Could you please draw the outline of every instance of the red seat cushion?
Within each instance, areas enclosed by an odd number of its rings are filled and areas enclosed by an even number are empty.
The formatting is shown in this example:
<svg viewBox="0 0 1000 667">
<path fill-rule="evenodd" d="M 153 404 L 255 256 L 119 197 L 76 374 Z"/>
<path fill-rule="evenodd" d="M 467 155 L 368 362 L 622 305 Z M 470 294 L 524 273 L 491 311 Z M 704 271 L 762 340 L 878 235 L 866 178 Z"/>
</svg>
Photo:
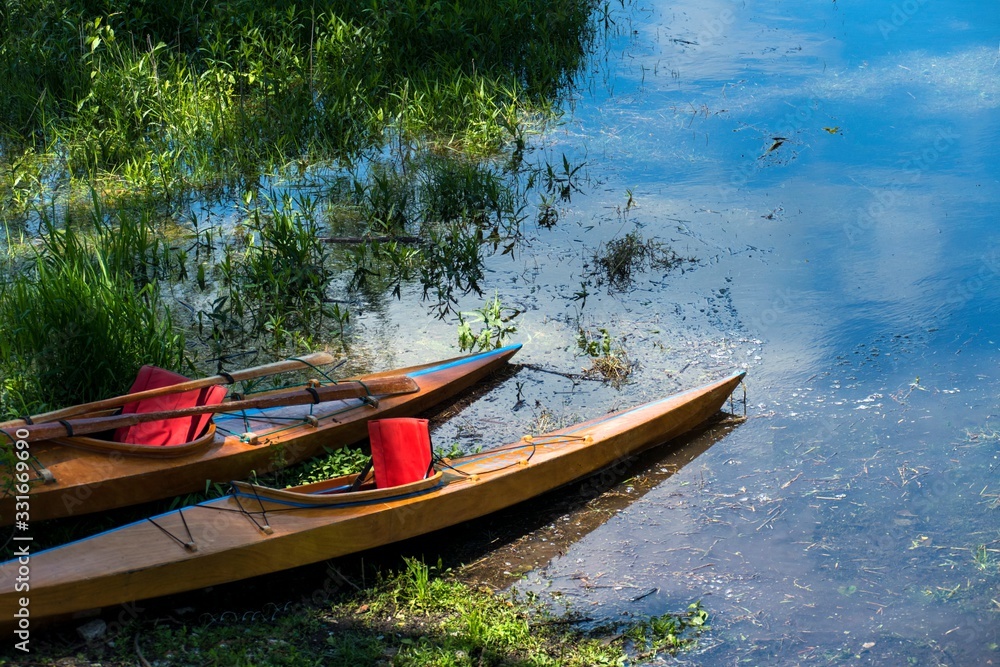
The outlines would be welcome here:
<svg viewBox="0 0 1000 667">
<path fill-rule="evenodd" d="M 410 483 L 426 478 L 431 469 L 432 452 L 427 420 L 412 418 L 394 418 L 370 421 L 368 425 L 374 471 L 377 488 L 387 488 Z"/>
<path fill-rule="evenodd" d="M 211 413 L 143 423 L 117 429 L 112 437 L 115 441 L 133 444 L 169 446 L 184 444 L 192 441 L 203 435 L 211 419 Z M 227 387 L 219 385 L 141 400 L 123 406 L 122 414 L 144 413 L 178 409 L 188 407 L 220 404 L 227 393 Z M 154 366 L 144 365 L 140 370 L 136 380 L 128 393 L 134 393 L 173 385 L 188 381 L 186 377 Z"/>
</svg>

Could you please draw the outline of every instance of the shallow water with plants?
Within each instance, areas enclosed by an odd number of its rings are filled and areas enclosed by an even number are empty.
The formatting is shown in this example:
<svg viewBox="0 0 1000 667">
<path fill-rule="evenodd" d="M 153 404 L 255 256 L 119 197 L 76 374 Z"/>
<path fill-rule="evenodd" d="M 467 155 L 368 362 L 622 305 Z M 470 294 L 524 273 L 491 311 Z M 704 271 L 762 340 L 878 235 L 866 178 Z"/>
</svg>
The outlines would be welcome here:
<svg viewBox="0 0 1000 667">
<path fill-rule="evenodd" d="M 747 369 L 747 423 L 696 437 L 679 454 L 649 454 L 544 501 L 565 511 L 536 524 L 531 506 L 482 522 L 403 548 L 433 563 L 465 538 L 479 545 L 465 576 L 516 589 L 578 613 L 584 629 L 678 612 L 699 600 L 711 623 L 690 652 L 647 657 L 666 664 L 986 664 L 1000 660 L 1000 379 L 1000 242 L 996 237 L 1000 171 L 992 152 L 1000 140 L 1000 14 L 991 0 L 964 3 L 752 0 L 742 3 L 641 0 L 600 4 L 572 3 L 520 20 L 522 5 L 503 2 L 504 21 L 470 13 L 455 61 L 427 56 L 454 42 L 454 16 L 386 12 L 376 18 L 344 9 L 334 19 L 289 9 L 240 26 L 231 43 L 198 41 L 193 35 L 215 18 L 137 14 L 80 24 L 61 38 L 76 44 L 80 70 L 41 100 L 31 88 L 5 98 L 2 195 L 11 282 L 2 307 L 20 310 L 43 294 L 38 271 L 76 271 L 65 292 L 106 266 L 105 295 L 129 285 L 146 292 L 122 316 L 150 329 L 165 366 L 205 371 L 223 357 L 250 350 L 269 358 L 321 346 L 345 353 L 344 373 L 423 362 L 502 342 L 524 342 L 516 371 L 439 421 L 432 437 L 440 449 L 488 447 Z M 4 340 L 4 412 L 38 403 L 42 378 L 27 360 L 32 342 L 53 358 L 62 342 L 25 331 Z M 361 65 L 369 58 L 396 58 L 385 43 L 423 30 L 434 37 L 411 42 L 380 79 Z M 139 260 L 126 268 L 101 227 L 130 230 Z M 72 267 L 47 259 L 50 249 L 82 240 Z M 281 608 L 287 579 L 252 589 Z M 153 36 L 146 43 L 124 39 L 125 17 Z M 95 125 L 88 115 L 111 103 L 123 104 Z M 524 49 L 489 50 L 523 33 Z M 556 59 L 539 44 L 571 43 Z M 269 49 L 254 70 L 255 43 Z M 121 98 L 122 86 L 149 94 Z"/>
</svg>

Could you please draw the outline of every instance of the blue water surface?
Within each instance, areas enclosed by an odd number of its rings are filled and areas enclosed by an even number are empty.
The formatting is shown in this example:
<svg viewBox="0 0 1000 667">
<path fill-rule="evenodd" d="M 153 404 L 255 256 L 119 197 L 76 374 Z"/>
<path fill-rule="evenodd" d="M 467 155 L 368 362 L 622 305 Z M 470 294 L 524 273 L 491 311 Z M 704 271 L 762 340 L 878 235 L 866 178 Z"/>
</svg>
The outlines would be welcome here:
<svg viewBox="0 0 1000 667">
<path fill-rule="evenodd" d="M 558 226 L 536 229 L 516 259 L 491 259 L 492 277 L 505 300 L 521 306 L 522 362 L 562 368 L 587 366 L 574 345 L 580 330 L 607 327 L 638 364 L 631 383 L 618 392 L 524 371 L 518 379 L 526 396 L 561 418 L 591 416 L 746 367 L 750 420 L 600 526 L 568 539 L 563 554 L 529 575 L 529 588 L 552 594 L 599 622 L 675 611 L 700 598 L 714 626 L 696 653 L 673 659 L 684 664 L 987 664 L 1000 662 L 1000 403 L 997 372 L 1000 349 L 1000 4 L 993 0 L 963 2 L 827 0 L 820 2 L 685 0 L 613 4 L 615 28 L 603 39 L 566 106 L 564 123 L 535 142 L 538 155 L 584 164 L 588 188 L 561 205 Z M 682 270 L 642 269 L 625 292 L 591 288 L 585 302 L 579 297 L 597 252 L 631 231 L 660 241 L 697 261 Z M 469 411 L 466 424 L 488 423 L 491 405 Z"/>
</svg>

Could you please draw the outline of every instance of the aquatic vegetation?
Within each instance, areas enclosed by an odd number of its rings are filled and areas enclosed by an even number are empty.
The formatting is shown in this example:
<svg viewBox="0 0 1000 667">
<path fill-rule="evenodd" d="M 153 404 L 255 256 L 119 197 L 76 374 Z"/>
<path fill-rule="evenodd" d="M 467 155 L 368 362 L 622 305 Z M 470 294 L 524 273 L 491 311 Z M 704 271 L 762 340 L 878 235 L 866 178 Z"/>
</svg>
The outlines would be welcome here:
<svg viewBox="0 0 1000 667">
<path fill-rule="evenodd" d="M 597 286 L 607 284 L 609 293 L 625 291 L 631 287 L 634 281 L 634 274 L 651 269 L 662 270 L 667 272 L 687 263 L 695 263 L 695 259 L 682 257 L 665 244 L 654 239 L 643 239 L 638 231 L 633 231 L 620 238 L 613 239 L 593 253 L 592 267 L 588 275 L 594 280 Z"/>
<path fill-rule="evenodd" d="M 481 351 L 500 348 L 506 343 L 507 338 L 517 332 L 517 326 L 511 322 L 519 315 L 520 311 L 502 304 L 499 297 L 496 293 L 492 300 L 488 300 L 481 308 L 475 311 L 459 313 L 458 338 L 460 348 L 463 352 L 477 350 Z M 477 332 L 473 332 L 472 325 L 482 323 L 482 328 Z"/>
<path fill-rule="evenodd" d="M 349 195 L 350 206 L 332 206 L 336 220 L 331 223 L 351 236 L 330 238 L 329 242 L 353 246 L 346 251 L 346 268 L 353 273 L 348 288 L 374 299 L 378 293 L 389 292 L 400 299 L 402 283 L 418 280 L 423 288 L 423 298 L 430 301 L 441 316 L 452 310 L 458 296 L 479 291 L 484 255 L 490 245 L 496 250 L 504 243 L 504 252 L 511 252 L 520 234 L 522 195 L 516 188 L 515 176 L 491 161 L 474 160 L 462 155 L 420 153 L 403 159 L 399 164 L 378 162 L 371 164 L 365 179 L 355 178 L 349 187 L 338 186 Z"/>
<path fill-rule="evenodd" d="M 655 616 L 640 622 L 627 630 L 626 635 L 635 642 L 634 646 L 639 658 L 650 657 L 661 651 L 675 651 L 680 648 L 694 644 L 698 636 L 709 627 L 707 624 L 709 615 L 699 602 L 690 604 L 685 614 Z"/>
<path fill-rule="evenodd" d="M 193 346 L 184 353 L 195 359 L 253 347 L 282 355 L 334 337 L 346 345 L 354 299 L 374 301 L 387 291 L 401 299 L 403 284 L 416 281 L 440 318 L 455 310 L 460 296 L 481 292 L 484 258 L 489 249 L 513 254 L 524 215 L 523 152 L 528 131 L 554 117 L 554 105 L 576 73 L 597 28 L 590 15 L 592 0 L 513 0 L 445 5 L 382 1 L 369 5 L 337 1 L 315 8 L 242 0 L 224 5 L 26 1 L 6 6 L 0 17 L 0 207 L 10 248 L 27 249 L 41 206 L 66 217 L 79 216 L 81 193 L 93 194 L 92 237 L 108 217 L 118 232 L 102 236 L 103 259 L 120 290 L 131 281 L 135 294 L 122 297 L 149 305 Z M 218 198 L 224 223 L 201 228 L 193 212 L 189 232 L 177 231 L 196 197 Z M 553 193 L 575 188 L 580 176 L 564 157 L 564 173 L 551 167 L 547 186 Z M 296 197 L 257 194 L 281 180 L 281 192 L 296 192 L 301 183 L 332 182 L 332 187 Z M 386 241 L 331 247 L 321 239 L 342 232 L 364 239 L 386 237 Z M 10 396 L 26 391 L 17 371 L 4 374 Z M 165 297 L 182 305 L 166 317 Z"/>
<path fill-rule="evenodd" d="M 622 342 L 614 340 L 607 328 L 601 327 L 595 332 L 581 326 L 578 330 L 577 344 L 580 351 L 590 357 L 592 361 L 588 373 L 599 376 L 616 388 L 621 387 L 629 378 L 635 367 L 635 363 L 630 360 Z"/>
<path fill-rule="evenodd" d="M 545 191 L 551 196 L 558 195 L 560 201 L 569 202 L 574 192 L 582 192 L 581 181 L 585 180 L 580 174 L 580 170 L 585 166 L 585 162 L 572 166 L 566 155 L 563 153 L 561 166 L 563 170 L 559 171 L 548 162 L 545 163 L 544 169 L 541 173 L 541 177 Z"/>
<path fill-rule="evenodd" d="M 242 233 L 244 250 L 234 273 L 227 276 L 246 305 L 252 303 L 252 316 L 257 325 L 280 314 L 293 320 L 290 326 L 307 327 L 315 317 L 322 317 L 326 291 L 334 275 L 327 263 L 327 249 L 320 239 L 321 230 L 315 201 L 309 198 L 300 198 L 293 204 L 291 196 L 285 195 L 280 201 L 266 200 L 266 210 L 257 204 L 249 210 Z"/>
<path fill-rule="evenodd" d="M 554 6 L 532 0 L 446 4 L 329 2 L 320 10 L 242 0 L 222 6 L 115 4 L 34 0 L 11 4 L 0 17 L 5 37 L 0 46 L 0 142 L 15 171 L 29 153 L 56 155 L 69 175 L 98 177 L 171 195 L 179 190 L 234 183 L 253 185 L 261 174 L 290 163 L 356 158 L 371 146 L 380 146 L 391 128 L 398 135 L 485 156 L 524 136 L 524 119 L 550 113 L 552 102 L 574 75 L 593 30 L 589 15 L 593 2 L 565 0 Z"/>
</svg>

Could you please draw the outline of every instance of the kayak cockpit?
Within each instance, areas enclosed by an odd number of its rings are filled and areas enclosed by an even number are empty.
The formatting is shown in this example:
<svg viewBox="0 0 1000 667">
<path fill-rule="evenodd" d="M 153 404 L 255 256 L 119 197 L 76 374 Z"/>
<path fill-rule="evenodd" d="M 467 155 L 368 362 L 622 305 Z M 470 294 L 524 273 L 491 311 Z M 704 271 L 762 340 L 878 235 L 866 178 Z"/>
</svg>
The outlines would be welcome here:
<svg viewBox="0 0 1000 667">
<path fill-rule="evenodd" d="M 384 488 L 376 488 L 372 482 L 366 481 L 355 491 L 349 491 L 357 475 L 352 475 L 287 489 L 276 489 L 243 482 L 232 482 L 233 494 L 240 498 L 255 501 L 267 501 L 281 504 L 305 507 L 323 507 L 395 499 L 434 489 L 443 483 L 443 472 L 435 470 L 430 476 L 410 483 Z"/>
<path fill-rule="evenodd" d="M 261 501 L 265 500 L 303 506 L 324 506 L 363 502 L 402 497 L 434 488 L 442 482 L 443 473 L 433 468 L 433 453 L 426 419 L 410 418 L 391 418 L 369 421 L 368 426 L 371 447 L 371 459 L 363 471 L 359 473 L 287 489 L 275 489 L 239 482 L 233 482 L 233 493 L 238 499 L 244 497 Z"/>
</svg>

